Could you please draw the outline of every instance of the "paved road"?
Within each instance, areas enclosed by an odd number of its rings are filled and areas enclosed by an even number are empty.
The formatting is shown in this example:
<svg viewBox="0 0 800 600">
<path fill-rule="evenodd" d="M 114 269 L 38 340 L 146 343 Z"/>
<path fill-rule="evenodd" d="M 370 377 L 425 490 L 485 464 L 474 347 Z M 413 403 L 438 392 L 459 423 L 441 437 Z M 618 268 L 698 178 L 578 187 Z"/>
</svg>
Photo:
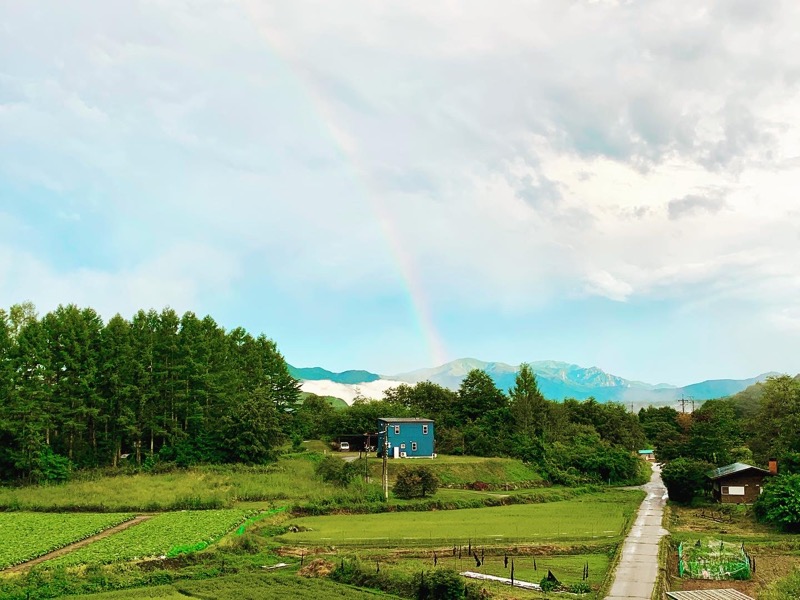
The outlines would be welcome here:
<svg viewBox="0 0 800 600">
<path fill-rule="evenodd" d="M 614 581 L 606 600 L 650 600 L 659 571 L 658 556 L 660 539 L 669 532 L 661 527 L 664 506 L 667 500 L 667 492 L 660 475 L 660 467 L 654 466 L 651 481 L 642 488 L 647 492 L 647 496 L 639 508 L 637 518 L 623 545 L 621 559 L 616 569 Z"/>
</svg>

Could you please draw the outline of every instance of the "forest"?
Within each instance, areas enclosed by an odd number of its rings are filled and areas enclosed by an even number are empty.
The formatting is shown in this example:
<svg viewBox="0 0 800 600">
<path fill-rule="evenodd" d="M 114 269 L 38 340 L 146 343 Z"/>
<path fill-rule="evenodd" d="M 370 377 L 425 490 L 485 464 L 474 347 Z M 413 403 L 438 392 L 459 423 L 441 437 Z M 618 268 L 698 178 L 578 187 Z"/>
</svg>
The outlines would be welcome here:
<svg viewBox="0 0 800 600">
<path fill-rule="evenodd" d="M 428 382 L 394 387 L 380 402 L 360 397 L 349 408 L 334 408 L 323 398 L 301 393 L 274 341 L 263 335 L 254 336 L 239 327 L 227 331 L 208 316 L 200 318 L 190 311 L 181 316 L 171 309 L 139 311 L 129 320 L 117 314 L 105 323 L 93 309 L 67 305 L 39 317 L 31 303 L 0 309 L 0 479 L 7 481 L 51 481 L 66 478 L 72 469 L 170 464 L 180 467 L 206 463 L 264 463 L 275 459 L 282 448 L 300 449 L 302 440 L 375 432 L 377 417 L 423 417 L 435 420 L 437 453 L 516 457 L 537 466 L 549 481 L 568 485 L 591 482 L 620 483 L 636 481 L 641 472 L 634 452 L 651 444 L 662 461 L 683 458 L 707 465 L 721 465 L 738 460 L 763 464 L 769 456 L 777 456 L 788 470 L 800 464 L 800 380 L 785 376 L 771 379 L 732 398 L 708 401 L 692 413 L 682 413 L 668 407 L 650 407 L 634 414 L 621 404 L 570 400 L 555 402 L 543 398 L 531 369 L 523 364 L 512 389 L 504 394 L 484 371 L 471 370 L 456 391 Z"/>
<path fill-rule="evenodd" d="M 241 328 L 226 331 L 210 317 L 199 318 L 190 311 L 179 317 L 172 309 L 139 311 L 129 321 L 117 314 L 105 324 L 94 309 L 63 305 L 39 318 L 32 304 L 26 303 L 0 311 L 0 479 L 49 480 L 61 478 L 67 467 L 117 466 L 124 457 L 138 464 L 160 452 L 188 463 L 211 462 L 263 462 L 274 458 L 285 426 L 280 419 L 297 400 L 298 388 L 274 342 L 262 335 L 254 337 Z"/>
</svg>

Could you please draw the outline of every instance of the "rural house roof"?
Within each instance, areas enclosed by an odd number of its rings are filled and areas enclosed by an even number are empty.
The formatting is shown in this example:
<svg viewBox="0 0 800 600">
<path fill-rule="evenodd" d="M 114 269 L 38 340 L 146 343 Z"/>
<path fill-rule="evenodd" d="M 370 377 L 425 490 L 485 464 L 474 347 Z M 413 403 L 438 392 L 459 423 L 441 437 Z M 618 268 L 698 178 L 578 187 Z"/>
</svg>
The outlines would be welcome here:
<svg viewBox="0 0 800 600">
<path fill-rule="evenodd" d="M 638 453 L 643 455 L 652 454 L 655 452 L 651 449 L 645 449 L 643 450 L 639 450 Z"/>
<path fill-rule="evenodd" d="M 734 474 L 750 470 L 754 470 L 766 474 L 771 474 L 770 471 L 749 465 L 744 463 L 737 462 L 732 464 L 721 467 L 708 472 L 707 475 L 710 479 L 715 480 Z"/>
<path fill-rule="evenodd" d="M 429 419 L 415 418 L 380 418 L 377 420 L 389 423 L 433 423 L 433 420 Z"/>
</svg>

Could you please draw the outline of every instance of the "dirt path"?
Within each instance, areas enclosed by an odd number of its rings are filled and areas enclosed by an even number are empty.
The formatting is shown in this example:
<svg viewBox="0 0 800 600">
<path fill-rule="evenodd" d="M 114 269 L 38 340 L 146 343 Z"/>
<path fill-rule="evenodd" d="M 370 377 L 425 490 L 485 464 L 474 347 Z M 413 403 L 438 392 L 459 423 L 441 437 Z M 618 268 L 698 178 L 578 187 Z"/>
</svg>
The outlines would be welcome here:
<svg viewBox="0 0 800 600">
<path fill-rule="evenodd" d="M 667 500 L 667 492 L 660 475 L 660 466 L 654 465 L 651 479 L 649 483 L 641 487 L 647 494 L 639 509 L 637 518 L 623 545 L 621 559 L 616 569 L 614 582 L 605 600 L 650 600 L 659 571 L 659 541 L 668 532 L 661 527 L 663 509 Z"/>
<path fill-rule="evenodd" d="M 154 515 L 138 515 L 133 519 L 89 537 L 77 542 L 68 545 L 52 552 L 31 560 L 0 571 L 4 573 L 10 573 L 23 571 L 43 562 L 52 559 L 62 556 L 96 541 L 112 535 L 149 519 Z"/>
</svg>

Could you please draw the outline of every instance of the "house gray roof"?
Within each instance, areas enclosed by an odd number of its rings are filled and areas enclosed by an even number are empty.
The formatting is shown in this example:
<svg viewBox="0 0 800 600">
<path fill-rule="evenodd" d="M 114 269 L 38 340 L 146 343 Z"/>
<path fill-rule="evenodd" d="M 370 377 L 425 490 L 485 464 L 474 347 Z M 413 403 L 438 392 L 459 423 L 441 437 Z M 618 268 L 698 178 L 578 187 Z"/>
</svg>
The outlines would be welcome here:
<svg viewBox="0 0 800 600">
<path fill-rule="evenodd" d="M 380 418 L 377 420 L 389 423 L 433 423 L 433 420 L 429 419 L 415 418 Z"/>
<path fill-rule="evenodd" d="M 771 473 L 767 470 L 743 463 L 737 462 L 732 464 L 721 467 L 708 472 L 707 475 L 710 479 L 714 480 L 737 473 L 749 470 L 753 470 L 761 472 L 765 474 L 769 474 Z"/>
</svg>

